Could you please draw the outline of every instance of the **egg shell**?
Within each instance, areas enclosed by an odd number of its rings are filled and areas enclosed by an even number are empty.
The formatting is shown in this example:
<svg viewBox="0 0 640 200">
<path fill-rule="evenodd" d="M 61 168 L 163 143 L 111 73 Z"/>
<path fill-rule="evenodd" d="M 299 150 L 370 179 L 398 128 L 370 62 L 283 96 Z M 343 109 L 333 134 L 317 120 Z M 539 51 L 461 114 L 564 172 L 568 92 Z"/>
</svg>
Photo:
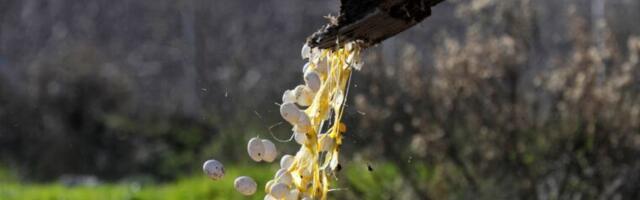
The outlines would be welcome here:
<svg viewBox="0 0 640 200">
<path fill-rule="evenodd" d="M 294 103 L 290 102 L 286 103 L 283 103 L 280 107 L 280 113 L 283 118 L 284 119 L 288 122 L 293 125 L 298 124 L 299 118 L 302 113 L 299 109 Z"/>
<path fill-rule="evenodd" d="M 271 187 L 270 192 L 269 194 L 277 199 L 281 199 L 285 197 L 288 193 L 289 192 L 289 188 L 286 184 L 282 183 L 276 183 Z"/>
<path fill-rule="evenodd" d="M 318 91 L 319 90 L 321 86 L 321 82 L 320 77 L 317 73 L 313 71 L 309 71 L 304 74 L 304 79 L 306 86 L 308 86 L 314 93 Z"/>
<path fill-rule="evenodd" d="M 296 97 L 296 103 L 301 106 L 309 106 L 312 102 L 315 95 L 315 94 L 308 86 L 304 85 L 299 85 L 294 89 L 294 93 Z"/>
<path fill-rule="evenodd" d="M 247 151 L 251 159 L 257 162 L 258 162 L 262 161 L 262 157 L 265 151 L 264 146 L 260 138 L 255 137 L 251 139 L 250 139 L 247 145 Z"/>
<path fill-rule="evenodd" d="M 306 133 L 310 131 L 311 129 L 311 123 L 310 119 L 306 113 L 302 113 L 299 115 L 298 122 L 294 130 L 294 131 L 299 132 Z"/>
<path fill-rule="evenodd" d="M 281 169 L 288 169 L 293 164 L 294 158 L 292 155 L 287 155 L 289 154 L 282 156 L 280 161 L 280 165 Z"/>
<path fill-rule="evenodd" d="M 306 59 L 309 58 L 309 57 L 311 53 L 311 48 L 305 43 L 302 48 L 301 51 L 301 55 L 302 59 Z"/>
<path fill-rule="evenodd" d="M 217 180 L 222 179 L 225 173 L 224 170 L 224 167 L 222 163 L 216 160 L 210 159 L 212 160 L 207 160 L 203 165 L 203 170 L 207 176 L 213 180 Z"/>
<path fill-rule="evenodd" d="M 234 186 L 237 191 L 246 196 L 248 196 L 253 195 L 256 191 L 257 185 L 255 181 L 251 178 L 247 176 L 241 176 L 237 178 L 236 178 L 234 182 Z"/>
<path fill-rule="evenodd" d="M 307 139 L 306 133 L 299 132 L 295 132 L 294 130 L 294 139 L 298 144 L 303 145 L 306 143 Z"/>
<path fill-rule="evenodd" d="M 298 200 L 299 194 L 300 194 L 299 190 L 295 189 L 292 190 L 291 189 L 287 195 L 286 194 L 285 200 Z"/>
<path fill-rule="evenodd" d="M 283 93 L 282 102 L 285 103 L 295 103 L 296 100 L 295 95 L 293 90 L 287 90 Z"/>
<path fill-rule="evenodd" d="M 270 193 L 271 186 L 274 184 L 275 184 L 275 180 L 269 180 L 265 185 L 265 191 L 266 193 Z"/>
<path fill-rule="evenodd" d="M 266 162 L 273 162 L 277 156 L 278 155 L 276 147 L 274 143 L 267 139 L 262 139 L 263 149 L 264 147 L 264 152 L 261 156 L 262 160 Z"/>
<path fill-rule="evenodd" d="M 277 183 L 283 183 L 288 186 L 290 186 L 292 182 L 292 177 L 290 172 L 286 169 L 281 169 L 277 171 L 275 176 L 274 179 L 275 181 L 276 179 Z"/>
</svg>

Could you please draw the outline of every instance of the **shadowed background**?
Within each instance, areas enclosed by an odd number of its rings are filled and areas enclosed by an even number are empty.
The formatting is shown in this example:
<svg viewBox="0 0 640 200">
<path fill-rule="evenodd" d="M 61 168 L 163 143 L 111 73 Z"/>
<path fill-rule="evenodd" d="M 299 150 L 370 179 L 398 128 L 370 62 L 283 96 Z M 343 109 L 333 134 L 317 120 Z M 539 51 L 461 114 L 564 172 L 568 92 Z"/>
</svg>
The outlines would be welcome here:
<svg viewBox="0 0 640 200">
<path fill-rule="evenodd" d="M 354 73 L 345 115 L 348 128 L 342 153 L 346 170 L 338 174 L 337 188 L 347 188 L 331 194 L 332 198 L 351 199 L 640 199 L 640 60 L 640 2 L 628 0 L 528 0 L 508 1 L 486 0 L 448 0 L 433 9 L 433 15 L 417 26 L 365 51 L 363 71 Z M 223 1 L 219 0 L 60 1 L 0 0 L 0 185 L 66 184 L 67 180 L 97 180 L 98 184 L 139 183 L 146 187 L 201 176 L 200 166 L 207 158 L 217 158 L 230 168 L 235 166 L 250 171 L 261 167 L 264 181 L 275 172 L 269 165 L 252 163 L 246 153 L 246 141 L 253 136 L 290 138 L 289 125 L 272 126 L 282 121 L 277 106 L 283 92 L 302 82 L 300 50 L 305 39 L 327 21 L 323 16 L 338 11 L 338 1 L 250 0 Z M 276 143 L 281 153 L 293 154 L 297 150 L 294 142 Z M 0 198 L 20 198 L 20 189 L 0 189 Z M 199 198 L 224 198 L 221 193 L 204 192 Z M 216 188 L 218 183 L 208 181 L 195 184 L 203 188 Z"/>
</svg>

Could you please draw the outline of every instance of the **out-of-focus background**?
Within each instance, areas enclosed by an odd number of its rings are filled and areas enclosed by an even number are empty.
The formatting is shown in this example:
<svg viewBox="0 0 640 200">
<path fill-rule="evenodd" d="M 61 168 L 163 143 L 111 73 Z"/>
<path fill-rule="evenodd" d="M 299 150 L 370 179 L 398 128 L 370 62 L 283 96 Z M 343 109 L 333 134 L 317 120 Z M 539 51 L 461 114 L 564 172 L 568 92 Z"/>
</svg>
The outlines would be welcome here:
<svg viewBox="0 0 640 200">
<path fill-rule="evenodd" d="M 246 142 L 251 136 L 287 138 L 291 135 L 287 124 L 268 128 L 282 120 L 275 103 L 280 101 L 282 92 L 302 82 L 300 50 L 305 38 L 327 21 L 323 16 L 338 13 L 338 1 L 262 0 L 179 0 L 95 1 L 73 0 L 44 1 L 36 0 L 0 0 L 0 199 L 262 199 L 264 183 L 277 169 L 277 164 L 254 163 L 246 153 Z M 366 51 L 364 70 L 354 73 L 345 116 L 348 129 L 341 154 L 344 168 L 337 176 L 331 199 L 640 199 L 640 0 L 448 0 L 433 9 L 433 15 L 419 25 Z M 203 160 L 214 158 L 226 164 L 227 176 L 217 183 L 207 179 L 200 170 Z M 258 181 L 258 195 L 243 197 L 233 190 L 232 182 L 237 175 L 250 175 Z M 297 151 L 296 142 L 276 143 L 281 155 Z"/>
</svg>

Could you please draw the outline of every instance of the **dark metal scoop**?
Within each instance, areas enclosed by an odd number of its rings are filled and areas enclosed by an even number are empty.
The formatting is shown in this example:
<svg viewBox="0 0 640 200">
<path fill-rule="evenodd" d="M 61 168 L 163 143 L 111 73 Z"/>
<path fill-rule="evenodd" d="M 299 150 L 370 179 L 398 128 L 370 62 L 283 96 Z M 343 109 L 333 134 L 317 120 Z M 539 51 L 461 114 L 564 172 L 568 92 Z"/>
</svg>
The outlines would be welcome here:
<svg viewBox="0 0 640 200">
<path fill-rule="evenodd" d="M 308 37 L 307 43 L 310 47 L 327 48 L 339 47 L 346 42 L 356 41 L 360 42 L 363 47 L 371 46 L 397 34 L 415 25 L 431 15 L 431 8 L 445 0 L 341 0 L 340 15 L 336 18 L 331 18 L 330 23 L 324 26 L 319 30 Z"/>
</svg>

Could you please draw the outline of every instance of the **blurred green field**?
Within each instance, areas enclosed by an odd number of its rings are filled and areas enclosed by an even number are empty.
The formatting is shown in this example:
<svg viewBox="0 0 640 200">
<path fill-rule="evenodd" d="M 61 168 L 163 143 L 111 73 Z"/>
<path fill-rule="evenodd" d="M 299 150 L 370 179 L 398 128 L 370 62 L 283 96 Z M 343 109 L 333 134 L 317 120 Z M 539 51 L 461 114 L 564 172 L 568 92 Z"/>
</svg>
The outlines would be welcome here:
<svg viewBox="0 0 640 200">
<path fill-rule="evenodd" d="M 240 199 L 263 199 L 264 192 L 261 187 L 272 175 L 273 169 L 266 167 L 227 167 L 226 175 L 222 180 L 216 181 L 212 181 L 204 176 L 195 176 L 188 178 L 184 178 L 172 183 L 142 185 L 131 183 L 111 184 L 101 184 L 97 186 L 86 186 L 68 187 L 58 183 L 42 184 L 21 184 L 13 182 L 0 182 L 0 199 L 7 200 L 44 200 L 51 199 L 80 200 L 95 199 L 93 200 L 130 199 Z M 256 194 L 250 197 L 245 197 L 236 192 L 233 187 L 234 178 L 241 175 L 247 175 L 253 177 L 257 182 L 259 186 Z"/>
<path fill-rule="evenodd" d="M 5 200 L 85 200 L 89 199 L 96 200 L 118 200 L 127 199 L 131 200 L 182 199 L 263 199 L 264 193 L 263 187 L 267 181 L 271 179 L 276 169 L 271 167 L 259 165 L 240 167 L 226 166 L 226 176 L 220 181 L 212 181 L 205 177 L 198 174 L 180 179 L 175 182 L 160 184 L 147 184 L 143 185 L 132 183 L 107 183 L 94 186 L 81 186 L 69 187 L 60 183 L 36 184 L 20 183 L 14 179 L 5 171 L 0 173 L 0 199 Z M 330 199 L 387 199 L 398 194 L 402 186 L 398 185 L 400 180 L 398 169 L 394 165 L 388 164 L 375 165 L 375 170 L 367 171 L 367 165 L 363 163 L 353 163 L 338 174 L 339 179 L 334 187 L 341 189 L 330 194 Z M 258 184 L 258 190 L 256 194 L 246 197 L 239 194 L 233 187 L 233 182 L 235 178 L 242 175 L 252 176 Z"/>
</svg>

